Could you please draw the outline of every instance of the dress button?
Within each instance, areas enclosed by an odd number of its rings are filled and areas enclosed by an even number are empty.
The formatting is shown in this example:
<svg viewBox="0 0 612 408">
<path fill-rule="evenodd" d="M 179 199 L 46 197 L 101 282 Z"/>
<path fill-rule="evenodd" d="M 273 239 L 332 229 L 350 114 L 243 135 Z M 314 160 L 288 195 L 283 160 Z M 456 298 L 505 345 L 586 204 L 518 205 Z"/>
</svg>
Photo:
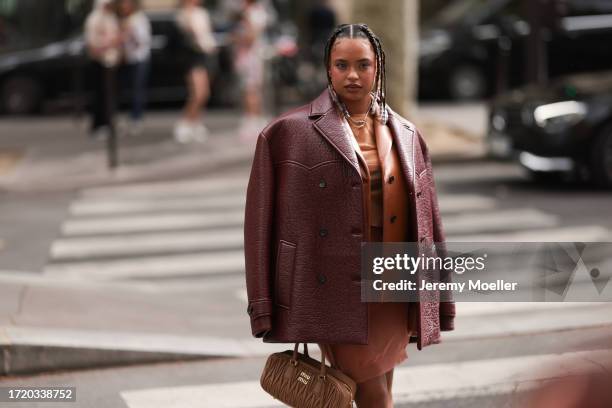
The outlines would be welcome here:
<svg viewBox="0 0 612 408">
<path fill-rule="evenodd" d="M 323 228 L 319 230 L 319 235 L 322 237 L 326 237 L 328 234 L 328 230 Z"/>
<path fill-rule="evenodd" d="M 326 278 L 325 275 L 321 274 L 319 274 L 317 278 L 318 281 L 321 285 L 325 283 L 326 282 Z"/>
<path fill-rule="evenodd" d="M 395 178 L 393 175 L 389 177 L 388 182 L 390 184 L 392 184 L 394 182 Z"/>
<path fill-rule="evenodd" d="M 397 217 L 398 216 L 393 215 L 392 217 L 391 215 L 390 222 L 393 223 L 396 221 Z"/>
<path fill-rule="evenodd" d="M 321 188 L 325 188 L 327 185 L 326 181 L 323 179 L 321 179 L 319 183 L 319 187 Z"/>
<path fill-rule="evenodd" d="M 422 191 L 418 191 L 416 194 L 416 196 L 420 198 L 422 194 Z"/>
</svg>

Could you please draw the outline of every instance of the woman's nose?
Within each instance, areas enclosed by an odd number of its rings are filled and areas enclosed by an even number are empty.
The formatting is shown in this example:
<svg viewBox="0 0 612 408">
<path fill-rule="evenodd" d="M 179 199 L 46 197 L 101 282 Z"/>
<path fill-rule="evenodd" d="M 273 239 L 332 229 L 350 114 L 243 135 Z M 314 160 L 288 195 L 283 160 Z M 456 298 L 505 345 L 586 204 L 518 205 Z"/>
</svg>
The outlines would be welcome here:
<svg viewBox="0 0 612 408">
<path fill-rule="evenodd" d="M 359 77 L 356 70 L 353 68 L 349 68 L 348 78 L 353 79 L 358 79 Z"/>
</svg>

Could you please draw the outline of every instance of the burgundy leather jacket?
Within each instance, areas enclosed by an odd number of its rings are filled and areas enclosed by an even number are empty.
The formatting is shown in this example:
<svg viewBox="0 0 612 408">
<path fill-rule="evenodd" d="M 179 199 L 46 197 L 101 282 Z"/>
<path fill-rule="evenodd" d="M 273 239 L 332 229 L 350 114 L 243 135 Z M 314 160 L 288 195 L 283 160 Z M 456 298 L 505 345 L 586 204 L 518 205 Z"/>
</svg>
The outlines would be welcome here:
<svg viewBox="0 0 612 408">
<path fill-rule="evenodd" d="M 367 303 L 361 302 L 360 272 L 361 244 L 367 236 L 364 212 L 362 178 L 356 153 L 330 96 L 326 89 L 317 99 L 276 119 L 263 130 L 258 139 L 247 192 L 244 228 L 246 279 L 252 334 L 266 342 L 294 342 L 367 344 L 368 322 Z M 416 127 L 390 109 L 388 125 L 398 152 L 405 184 L 408 190 L 409 242 L 442 243 L 444 239 L 430 161 L 426 146 Z M 417 348 L 440 342 L 440 332 L 454 329 L 455 304 L 451 302 L 420 302 L 417 333 Z"/>
</svg>

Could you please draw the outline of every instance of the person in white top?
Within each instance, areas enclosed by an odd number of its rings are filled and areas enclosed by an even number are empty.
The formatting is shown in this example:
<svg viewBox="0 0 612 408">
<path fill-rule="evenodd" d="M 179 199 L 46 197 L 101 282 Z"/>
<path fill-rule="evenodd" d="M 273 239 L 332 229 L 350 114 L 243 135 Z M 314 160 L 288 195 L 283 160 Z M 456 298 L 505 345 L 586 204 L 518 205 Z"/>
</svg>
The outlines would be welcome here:
<svg viewBox="0 0 612 408">
<path fill-rule="evenodd" d="M 118 7 L 118 11 L 121 18 L 121 28 L 124 60 L 126 64 L 128 77 L 130 82 L 132 103 L 130 116 L 132 122 L 129 130 L 131 134 L 136 134 L 141 132 L 142 125 L 141 125 L 146 99 L 147 83 L 150 66 L 151 44 L 152 38 L 150 22 L 146 15 L 140 8 L 139 1 L 135 0 L 119 0 Z"/>
<path fill-rule="evenodd" d="M 258 0 L 245 0 L 234 37 L 235 43 L 235 67 L 240 79 L 240 83 L 243 95 L 244 116 L 240 131 L 241 140 L 247 141 L 257 134 L 262 126 L 262 98 L 264 75 L 264 55 L 265 45 L 263 39 L 263 35 L 269 20 L 268 14 L 264 6 Z"/>
<path fill-rule="evenodd" d="M 182 48 L 186 71 L 186 79 L 189 95 L 181 118 L 176 125 L 174 131 L 174 138 L 181 143 L 196 141 L 201 142 L 205 141 L 208 135 L 208 131 L 201 121 L 203 109 L 208 100 L 210 92 L 210 85 L 209 74 L 211 54 L 215 52 L 216 45 L 208 12 L 201 5 L 201 0 L 181 0 L 180 6 L 176 16 L 176 21 L 182 36 Z"/>
<path fill-rule="evenodd" d="M 113 0 L 96 0 L 94 8 L 85 21 L 84 33 L 86 48 L 91 61 L 91 71 L 94 95 L 91 105 L 92 120 L 91 127 L 92 136 L 99 138 L 108 136 L 110 129 L 110 123 L 113 107 L 114 77 L 114 72 L 120 61 L 121 53 L 121 42 L 119 25 L 115 10 L 115 6 Z"/>
</svg>

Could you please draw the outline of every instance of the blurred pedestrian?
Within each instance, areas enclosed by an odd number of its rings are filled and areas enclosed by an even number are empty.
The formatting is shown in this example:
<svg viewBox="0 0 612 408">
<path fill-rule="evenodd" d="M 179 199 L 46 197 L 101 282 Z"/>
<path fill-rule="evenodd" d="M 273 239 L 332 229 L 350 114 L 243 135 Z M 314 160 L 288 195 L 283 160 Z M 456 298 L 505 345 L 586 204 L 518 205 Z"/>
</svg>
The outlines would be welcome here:
<svg viewBox="0 0 612 408">
<path fill-rule="evenodd" d="M 257 0 L 245 0 L 238 21 L 237 28 L 234 34 L 235 46 L 235 68 L 240 78 L 240 83 L 243 95 L 244 116 L 240 130 L 240 138 L 246 141 L 258 133 L 263 124 L 262 111 L 262 95 L 264 76 L 264 55 L 265 47 L 263 35 L 268 23 L 268 14 L 264 6 Z"/>
<path fill-rule="evenodd" d="M 93 99 L 91 103 L 91 112 L 92 116 L 91 133 L 94 138 L 101 139 L 107 138 L 110 134 L 111 118 L 114 107 L 114 99 L 115 84 L 114 80 L 116 68 L 120 61 L 121 52 L 120 48 L 121 42 L 119 23 L 115 11 L 115 4 L 113 0 L 96 0 L 94 8 L 85 21 L 84 31 L 86 47 L 91 63 L 91 72 L 93 88 Z"/>
<path fill-rule="evenodd" d="M 133 135 L 141 133 L 142 127 L 142 121 L 146 100 L 147 85 L 150 66 L 151 42 L 152 37 L 151 32 L 151 25 L 146 15 L 141 9 L 139 0 L 119 0 L 118 7 L 119 16 L 121 17 L 121 35 L 123 47 L 123 51 L 131 90 L 131 110 L 130 115 L 131 121 L 129 129 L 129 133 Z"/>
<path fill-rule="evenodd" d="M 209 70 L 211 55 L 215 52 L 216 46 L 209 14 L 201 5 L 201 0 L 181 0 L 176 18 L 182 37 L 182 49 L 186 63 L 186 79 L 189 93 L 182 117 L 177 123 L 174 130 L 174 138 L 181 143 L 186 143 L 194 141 L 201 142 L 205 141 L 208 135 L 208 131 L 201 120 L 202 111 L 209 98 L 210 88 Z"/>
</svg>

